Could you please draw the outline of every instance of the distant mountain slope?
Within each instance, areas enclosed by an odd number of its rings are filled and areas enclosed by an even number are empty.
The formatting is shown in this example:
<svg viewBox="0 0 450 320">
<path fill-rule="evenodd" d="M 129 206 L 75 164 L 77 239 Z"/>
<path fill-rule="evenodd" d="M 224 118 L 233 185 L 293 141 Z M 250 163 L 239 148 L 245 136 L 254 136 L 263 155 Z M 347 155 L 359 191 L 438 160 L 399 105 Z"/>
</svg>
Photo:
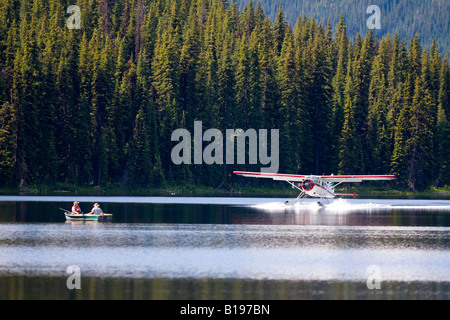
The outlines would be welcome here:
<svg viewBox="0 0 450 320">
<path fill-rule="evenodd" d="M 380 38 L 389 32 L 392 36 L 397 31 L 400 37 L 408 41 L 417 33 L 423 45 L 429 48 L 434 36 L 443 54 L 450 52 L 450 0 L 444 0 L 369 0 L 259 0 L 266 15 L 274 19 L 281 4 L 286 19 L 294 26 L 299 15 L 304 15 L 309 18 L 313 17 L 325 25 L 329 18 L 333 27 L 338 24 L 340 12 L 344 14 L 348 33 L 350 37 L 355 36 L 358 32 L 365 36 L 367 32 L 366 20 L 372 15 L 365 12 L 370 5 L 378 5 L 381 10 L 381 29 L 374 32 Z M 239 0 L 242 9 L 250 0 Z M 254 5 L 259 1 L 253 0 Z"/>
</svg>

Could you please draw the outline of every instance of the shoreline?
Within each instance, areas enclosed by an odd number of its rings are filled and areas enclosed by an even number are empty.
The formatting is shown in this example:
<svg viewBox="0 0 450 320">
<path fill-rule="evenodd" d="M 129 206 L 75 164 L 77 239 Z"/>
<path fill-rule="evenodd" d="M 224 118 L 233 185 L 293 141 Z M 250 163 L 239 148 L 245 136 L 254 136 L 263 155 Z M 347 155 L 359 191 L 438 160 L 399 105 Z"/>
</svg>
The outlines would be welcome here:
<svg viewBox="0 0 450 320">
<path fill-rule="evenodd" d="M 297 197 L 298 191 L 290 187 L 282 186 L 280 188 L 274 187 L 235 187 L 233 190 L 221 189 L 191 185 L 181 186 L 166 186 L 162 188 L 147 188 L 125 189 L 115 186 L 96 187 L 88 186 L 79 187 L 75 185 L 63 184 L 54 186 L 38 185 L 28 186 L 25 188 L 16 188 L 6 187 L 0 188 L 0 195 L 51 195 L 55 196 L 59 195 L 76 196 L 167 196 L 184 197 L 207 196 L 241 197 L 246 196 L 250 197 L 254 196 L 283 197 Z M 361 186 L 353 186 L 347 189 L 337 187 L 336 192 L 356 192 L 356 198 L 376 197 L 397 198 L 446 198 L 450 199 L 450 187 L 440 188 L 432 188 L 421 192 L 416 191 L 387 188 L 359 185 Z"/>
</svg>

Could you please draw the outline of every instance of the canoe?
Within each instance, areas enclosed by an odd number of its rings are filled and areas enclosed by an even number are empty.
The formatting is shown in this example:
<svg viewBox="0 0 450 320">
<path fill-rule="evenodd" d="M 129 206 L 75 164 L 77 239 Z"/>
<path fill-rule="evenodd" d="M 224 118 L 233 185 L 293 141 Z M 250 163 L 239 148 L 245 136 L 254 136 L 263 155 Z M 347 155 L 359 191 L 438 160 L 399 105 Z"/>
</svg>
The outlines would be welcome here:
<svg viewBox="0 0 450 320">
<path fill-rule="evenodd" d="M 69 213 L 65 212 L 66 220 L 69 221 L 97 221 L 101 222 L 112 221 L 112 216 L 114 215 L 105 213 L 101 215 L 85 214 L 76 215 Z"/>
</svg>

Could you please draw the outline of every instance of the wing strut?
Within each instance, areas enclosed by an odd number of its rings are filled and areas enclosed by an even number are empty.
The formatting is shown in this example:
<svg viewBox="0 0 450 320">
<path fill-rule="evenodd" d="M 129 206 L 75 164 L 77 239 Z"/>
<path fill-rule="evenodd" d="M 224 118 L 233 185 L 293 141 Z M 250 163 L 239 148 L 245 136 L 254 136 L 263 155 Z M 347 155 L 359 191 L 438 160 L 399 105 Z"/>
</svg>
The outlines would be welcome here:
<svg viewBox="0 0 450 320">
<path fill-rule="evenodd" d="M 303 199 L 302 200 L 306 197 L 306 194 L 303 189 L 299 188 L 295 183 L 286 180 L 286 182 L 290 184 L 293 187 L 299 190 L 300 190 L 300 192 L 296 199 L 292 201 L 286 201 L 285 204 L 295 204 L 299 199 Z"/>
</svg>

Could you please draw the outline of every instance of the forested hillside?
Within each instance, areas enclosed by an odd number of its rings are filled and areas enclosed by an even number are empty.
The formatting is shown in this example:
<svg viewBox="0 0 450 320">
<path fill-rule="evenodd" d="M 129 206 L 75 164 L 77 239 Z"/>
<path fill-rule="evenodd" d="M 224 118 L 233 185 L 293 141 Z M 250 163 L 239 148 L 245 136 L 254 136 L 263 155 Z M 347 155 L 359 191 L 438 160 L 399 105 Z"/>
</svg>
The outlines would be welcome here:
<svg viewBox="0 0 450 320">
<path fill-rule="evenodd" d="M 350 40 L 344 14 L 336 25 L 324 25 L 309 17 L 302 17 L 293 25 L 288 24 L 284 12 L 279 10 L 273 21 L 264 14 L 261 6 L 251 2 L 240 11 L 236 2 L 216 0 L 76 0 L 81 12 L 81 29 L 69 29 L 67 9 L 75 0 L 0 0 L 0 184 L 8 186 L 65 183 L 80 185 L 119 185 L 125 188 L 196 184 L 205 186 L 230 188 L 237 179 L 231 175 L 232 170 L 259 170 L 260 165 L 175 165 L 171 159 L 171 150 L 178 143 L 171 141 L 171 133 L 179 127 L 193 132 L 194 120 L 201 120 L 205 129 L 280 129 L 280 173 L 399 174 L 399 187 L 421 190 L 431 185 L 450 185 L 450 73 L 448 57 L 441 53 L 435 41 L 427 49 L 420 44 L 420 35 L 405 40 L 394 33 L 379 39 L 369 32 Z"/>
<path fill-rule="evenodd" d="M 325 25 L 329 19 L 332 26 L 336 26 L 339 20 L 340 13 L 344 14 L 346 21 L 348 37 L 352 40 L 358 33 L 366 35 L 367 31 L 366 22 L 371 15 L 366 12 L 369 5 L 377 5 L 381 10 L 381 30 L 373 29 L 374 34 L 381 38 L 390 33 L 391 35 L 398 33 L 399 37 L 409 40 L 419 33 L 422 46 L 430 48 L 434 37 L 437 42 L 439 50 L 444 53 L 450 53 L 450 18 L 450 0 L 379 0 L 375 1 L 363 0 L 259 0 L 264 11 L 273 21 L 281 5 L 288 21 L 294 26 L 299 15 L 315 19 Z M 249 0 L 241 0 L 239 3 L 241 8 L 248 4 Z"/>
</svg>

